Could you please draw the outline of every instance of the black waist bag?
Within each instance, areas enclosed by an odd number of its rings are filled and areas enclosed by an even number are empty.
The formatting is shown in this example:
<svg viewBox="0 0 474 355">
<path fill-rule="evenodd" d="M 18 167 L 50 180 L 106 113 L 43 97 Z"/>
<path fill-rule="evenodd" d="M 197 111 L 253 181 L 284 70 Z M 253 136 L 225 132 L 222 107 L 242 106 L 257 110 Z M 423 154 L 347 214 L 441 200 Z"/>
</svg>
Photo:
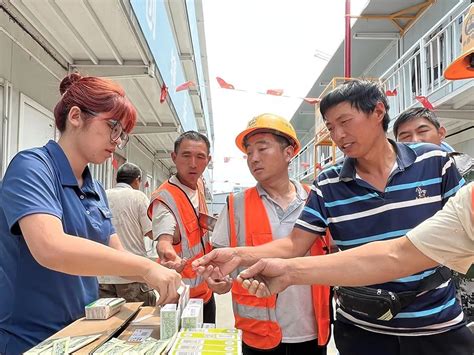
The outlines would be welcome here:
<svg viewBox="0 0 474 355">
<path fill-rule="evenodd" d="M 366 287 L 334 287 L 335 295 L 338 304 L 342 310 L 354 316 L 363 316 L 372 319 L 387 321 L 392 319 L 405 307 L 414 301 L 419 294 L 435 288 L 447 281 L 451 278 L 451 270 L 445 267 L 439 267 L 433 274 L 423 279 L 416 291 L 410 291 L 397 293 L 385 290 Z"/>
<path fill-rule="evenodd" d="M 390 320 L 403 309 L 398 295 L 392 292 L 384 290 L 365 287 L 335 287 L 334 289 L 337 302 L 342 309 L 348 313 L 358 316 L 364 316 L 371 319 L 386 320 Z"/>
</svg>

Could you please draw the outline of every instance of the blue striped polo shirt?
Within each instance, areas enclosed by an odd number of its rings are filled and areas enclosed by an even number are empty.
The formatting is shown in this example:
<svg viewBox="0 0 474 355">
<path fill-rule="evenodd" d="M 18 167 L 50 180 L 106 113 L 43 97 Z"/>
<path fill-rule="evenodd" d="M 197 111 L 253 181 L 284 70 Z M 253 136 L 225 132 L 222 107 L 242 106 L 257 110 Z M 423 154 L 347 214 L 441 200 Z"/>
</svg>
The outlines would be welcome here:
<svg viewBox="0 0 474 355">
<path fill-rule="evenodd" d="M 465 183 L 452 160 L 437 146 L 425 143 L 407 144 L 390 141 L 396 150 L 396 163 L 384 191 L 379 191 L 363 180 L 356 174 L 355 159 L 346 157 L 342 163 L 325 169 L 313 184 L 312 189 L 303 211 L 295 226 L 321 236 L 328 227 L 335 243 L 342 250 L 348 249 L 372 242 L 400 237 L 441 209 L 448 199 L 456 193 Z M 425 335 L 438 333 L 461 326 L 463 322 L 463 313 L 455 298 L 454 282 L 449 281 L 437 288 L 417 297 L 416 301 L 404 308 L 396 317 L 389 321 L 378 321 L 361 316 L 356 318 L 340 309 L 337 310 L 337 318 L 371 331 L 395 335 Z M 373 287 L 397 292 L 417 290 L 420 281 L 434 272 L 435 268 Z"/>
</svg>

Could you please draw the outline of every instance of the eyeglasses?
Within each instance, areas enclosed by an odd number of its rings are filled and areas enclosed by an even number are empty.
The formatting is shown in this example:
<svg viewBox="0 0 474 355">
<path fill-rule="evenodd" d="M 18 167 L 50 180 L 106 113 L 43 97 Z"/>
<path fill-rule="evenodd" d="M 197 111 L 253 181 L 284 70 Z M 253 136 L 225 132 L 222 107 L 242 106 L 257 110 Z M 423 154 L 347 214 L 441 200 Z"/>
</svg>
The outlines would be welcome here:
<svg viewBox="0 0 474 355">
<path fill-rule="evenodd" d="M 129 136 L 128 134 L 123 128 L 119 120 L 108 120 L 107 122 L 109 125 L 111 129 L 110 140 L 115 143 L 120 137 L 120 142 L 117 146 L 120 150 L 124 149 L 127 144 L 129 140 Z"/>
<path fill-rule="evenodd" d="M 120 137 L 121 142 L 117 146 L 120 150 L 124 149 L 127 144 L 129 140 L 129 136 L 128 134 L 123 128 L 119 120 L 107 120 L 107 122 L 111 129 L 110 139 L 112 143 L 113 141 L 115 144 Z M 93 116 L 98 116 L 99 114 L 90 110 L 81 108 L 81 112 L 82 111 L 87 114 Z"/>
</svg>

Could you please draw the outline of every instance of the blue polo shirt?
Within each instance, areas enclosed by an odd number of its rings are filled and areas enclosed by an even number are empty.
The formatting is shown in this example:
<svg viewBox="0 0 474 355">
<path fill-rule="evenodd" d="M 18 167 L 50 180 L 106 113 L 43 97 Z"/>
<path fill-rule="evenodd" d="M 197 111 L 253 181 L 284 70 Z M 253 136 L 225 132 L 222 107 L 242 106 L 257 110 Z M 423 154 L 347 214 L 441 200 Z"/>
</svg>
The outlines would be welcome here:
<svg viewBox="0 0 474 355">
<path fill-rule="evenodd" d="M 359 177 L 356 172 L 354 159 L 347 158 L 340 164 L 324 170 L 314 183 L 305 207 L 299 219 L 296 223 L 296 227 L 318 234 L 323 234 L 328 227 L 335 243 L 342 250 L 348 249 L 372 242 L 400 237 L 441 209 L 449 197 L 455 194 L 465 182 L 459 174 L 454 163 L 438 146 L 423 143 L 411 144 L 396 143 L 391 141 L 397 153 L 396 163 L 384 191 L 379 191 Z M 342 321 L 357 325 L 371 331 L 396 335 L 434 334 L 463 325 L 463 316 L 461 308 L 455 298 L 455 290 L 452 281 L 447 283 L 418 297 L 416 301 L 405 308 L 392 321 L 377 321 L 360 316 L 355 317 L 338 308 L 336 317 Z M 436 269 L 429 269 L 417 274 L 372 287 L 380 288 L 396 292 L 416 290 L 421 280 L 433 273 Z"/>
<path fill-rule="evenodd" d="M 111 216 L 107 203 L 105 192 L 98 182 L 93 180 L 87 167 L 83 174 L 83 187 L 79 187 L 68 160 L 60 146 L 51 140 L 46 146 L 20 152 L 12 160 L 6 172 L 0 191 L 0 288 L 1 292 L 0 311 L 0 354 L 19 354 L 30 348 L 80 317 L 84 316 L 84 306 L 98 298 L 98 285 L 96 277 L 83 277 L 70 275 L 48 269 L 38 264 L 31 254 L 19 227 L 18 221 L 23 217 L 33 214 L 49 214 L 61 220 L 65 233 L 107 245 L 111 234 L 115 233 L 111 221 Z"/>
</svg>

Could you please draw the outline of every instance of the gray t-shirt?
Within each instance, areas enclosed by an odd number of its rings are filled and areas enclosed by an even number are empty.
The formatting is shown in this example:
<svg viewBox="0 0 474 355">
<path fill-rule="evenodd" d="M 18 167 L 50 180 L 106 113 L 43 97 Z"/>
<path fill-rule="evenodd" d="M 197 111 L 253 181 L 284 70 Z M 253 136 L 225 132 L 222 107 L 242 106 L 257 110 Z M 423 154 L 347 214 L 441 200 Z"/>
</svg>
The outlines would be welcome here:
<svg viewBox="0 0 474 355">
<path fill-rule="evenodd" d="M 282 342 L 287 343 L 297 343 L 309 341 L 317 338 L 317 327 L 313 309 L 311 287 L 305 285 L 301 286 L 291 286 L 278 295 L 276 309 L 277 320 L 282 330 L 283 337 Z M 304 207 L 307 196 L 306 192 L 301 184 L 295 181 L 291 181 L 296 187 L 296 198 L 290 204 L 285 211 L 273 200 L 259 184 L 257 184 L 257 190 L 262 200 L 268 216 L 271 227 L 274 240 L 287 237 L 291 232 L 295 223 Z M 230 245 L 228 228 L 228 211 L 225 207 L 220 214 L 212 235 L 212 243 L 214 247 L 227 247 Z M 239 216 L 235 216 L 238 225 L 240 221 Z M 245 228 L 239 225 L 238 228 Z"/>
</svg>

